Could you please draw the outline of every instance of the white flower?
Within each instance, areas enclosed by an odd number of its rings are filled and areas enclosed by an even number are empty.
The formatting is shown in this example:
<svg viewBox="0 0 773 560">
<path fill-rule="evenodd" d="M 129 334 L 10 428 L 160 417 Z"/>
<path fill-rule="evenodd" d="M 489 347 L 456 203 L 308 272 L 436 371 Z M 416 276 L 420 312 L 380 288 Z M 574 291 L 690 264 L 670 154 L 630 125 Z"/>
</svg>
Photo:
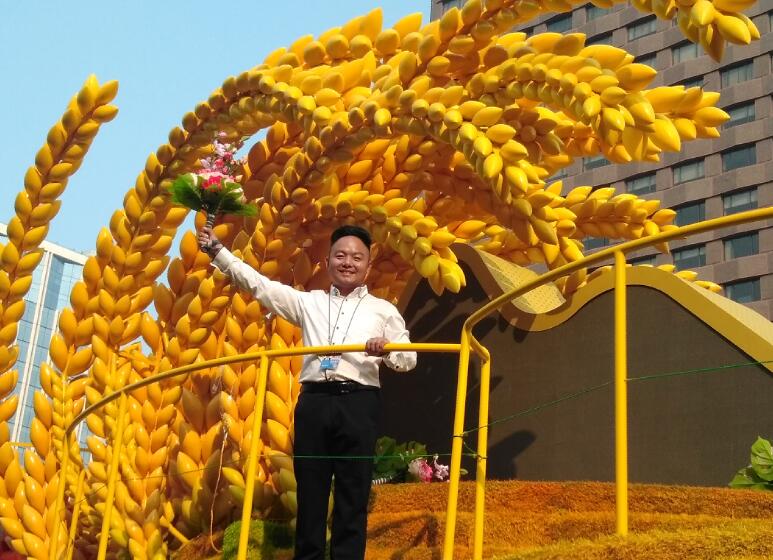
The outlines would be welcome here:
<svg viewBox="0 0 773 560">
<path fill-rule="evenodd" d="M 433 475 L 435 479 L 441 481 L 446 480 L 449 476 L 449 466 L 438 463 L 438 455 L 435 455 L 433 461 Z"/>
</svg>

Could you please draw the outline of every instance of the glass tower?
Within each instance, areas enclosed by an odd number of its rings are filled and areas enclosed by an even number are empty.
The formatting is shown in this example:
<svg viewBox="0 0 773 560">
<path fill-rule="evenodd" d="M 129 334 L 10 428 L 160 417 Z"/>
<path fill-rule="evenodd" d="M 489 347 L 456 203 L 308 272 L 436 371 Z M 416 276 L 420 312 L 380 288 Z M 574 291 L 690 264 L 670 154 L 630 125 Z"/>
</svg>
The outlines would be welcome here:
<svg viewBox="0 0 773 560">
<path fill-rule="evenodd" d="M 24 299 L 26 303 L 24 315 L 20 321 L 16 343 L 19 347 L 19 358 L 15 366 L 19 373 L 19 378 L 13 394 L 19 395 L 19 404 L 16 414 L 9 422 L 11 441 L 22 442 L 29 442 L 30 424 L 34 416 L 33 397 L 35 391 L 40 390 L 40 365 L 49 360 L 48 350 L 51 337 L 57 328 L 57 323 L 60 312 L 69 305 L 69 297 L 72 287 L 81 277 L 83 268 L 87 256 L 48 242 L 42 242 L 41 247 L 44 251 L 44 255 L 34 272 L 31 288 Z M 6 225 L 0 223 L 0 243 L 7 243 Z"/>
</svg>

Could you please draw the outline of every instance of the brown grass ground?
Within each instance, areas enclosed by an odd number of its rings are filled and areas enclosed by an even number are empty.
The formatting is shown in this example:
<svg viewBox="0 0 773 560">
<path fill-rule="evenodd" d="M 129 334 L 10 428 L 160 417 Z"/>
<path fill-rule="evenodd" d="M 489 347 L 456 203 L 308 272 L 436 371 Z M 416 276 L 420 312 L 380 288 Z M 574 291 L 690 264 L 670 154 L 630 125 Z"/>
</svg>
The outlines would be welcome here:
<svg viewBox="0 0 773 560">
<path fill-rule="evenodd" d="M 621 560 L 668 559 L 690 560 L 695 559 L 759 560 L 773 557 L 773 493 L 717 488 L 651 485 L 632 485 L 629 492 L 630 532 L 627 538 L 615 537 L 614 485 L 609 483 L 583 482 L 548 483 L 507 481 L 490 481 L 487 486 L 484 557 L 513 560 L 579 559 Z M 448 487 L 444 483 L 384 485 L 375 488 L 373 506 L 369 518 L 367 560 L 439 560 L 442 548 Z M 457 523 L 455 559 L 470 558 L 472 550 L 474 482 L 461 484 Z M 177 558 L 181 560 L 210 557 L 204 537 Z M 280 560 L 291 557 L 290 550 L 280 549 L 268 554 L 252 554 L 252 558 L 268 557 Z"/>
</svg>

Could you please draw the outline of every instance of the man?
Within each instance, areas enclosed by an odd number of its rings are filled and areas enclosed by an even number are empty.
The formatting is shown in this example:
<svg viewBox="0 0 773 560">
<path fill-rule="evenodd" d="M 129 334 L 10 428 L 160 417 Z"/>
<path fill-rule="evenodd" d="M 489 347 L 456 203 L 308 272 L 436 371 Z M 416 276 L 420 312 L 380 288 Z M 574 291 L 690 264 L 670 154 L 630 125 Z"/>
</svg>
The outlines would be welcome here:
<svg viewBox="0 0 773 560">
<path fill-rule="evenodd" d="M 326 265 L 332 284 L 329 291 L 302 292 L 263 276 L 226 250 L 207 227 L 198 236 L 199 243 L 213 259 L 213 264 L 271 311 L 302 328 L 304 346 L 319 346 L 364 343 L 367 352 L 305 357 L 300 377 L 302 387 L 295 410 L 294 467 L 297 484 L 296 560 L 323 559 L 325 550 L 326 525 L 331 479 L 335 477 L 331 548 L 333 560 L 362 560 L 365 554 L 368 498 L 370 490 L 380 404 L 378 372 L 382 361 L 397 372 L 415 368 L 416 356 L 413 352 L 384 352 L 385 344 L 410 342 L 403 318 L 392 304 L 369 294 L 365 282 L 370 263 L 371 238 L 367 231 L 358 226 L 341 226 L 332 233 L 330 251 Z"/>
</svg>

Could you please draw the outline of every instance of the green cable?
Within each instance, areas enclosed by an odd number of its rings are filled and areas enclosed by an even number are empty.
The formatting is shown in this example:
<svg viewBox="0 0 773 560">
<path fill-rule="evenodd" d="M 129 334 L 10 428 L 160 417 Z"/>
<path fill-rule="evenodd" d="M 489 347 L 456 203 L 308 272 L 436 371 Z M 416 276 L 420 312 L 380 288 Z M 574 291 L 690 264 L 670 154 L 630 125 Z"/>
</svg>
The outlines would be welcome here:
<svg viewBox="0 0 773 560">
<path fill-rule="evenodd" d="M 627 378 L 627 381 L 642 381 L 668 377 L 672 377 L 684 375 L 702 374 L 725 370 L 742 368 L 751 366 L 762 365 L 773 363 L 773 360 L 767 360 L 765 361 L 761 361 L 749 362 L 712 367 L 677 371 L 630 378 Z"/>
<path fill-rule="evenodd" d="M 600 384 L 533 407 L 499 419 L 491 421 L 487 424 L 466 430 L 455 436 L 463 438 L 470 433 L 477 431 L 484 427 L 488 427 L 503 423 L 516 418 L 530 415 L 541 410 L 558 404 L 562 402 L 568 401 L 611 385 L 614 382 L 611 380 Z M 768 364 L 773 363 L 773 360 L 766 360 L 731 364 L 727 365 L 669 372 L 636 377 L 629 377 L 625 381 L 647 381 L 656 379 L 688 375 L 704 374 L 714 372 Z"/>
<path fill-rule="evenodd" d="M 481 458 L 479 454 L 464 441 L 465 436 L 484 427 L 490 427 L 520 417 L 527 416 L 549 407 L 580 397 L 611 385 L 611 380 L 550 401 L 546 402 L 490 422 L 486 425 L 465 430 L 461 434 L 453 436 L 462 438 L 462 444 L 469 451 L 461 455 L 470 457 Z M 646 381 L 677 376 L 702 374 L 773 363 L 773 360 L 767 360 L 732 364 L 728 365 L 670 372 L 627 378 L 626 381 Z M 382 458 L 383 459 L 399 458 L 403 456 L 399 455 L 372 455 L 350 456 L 324 455 L 297 455 L 291 457 L 308 459 L 341 459 L 358 460 Z M 428 453 L 412 455 L 416 458 L 447 457 L 452 453 Z M 162 475 L 150 475 L 145 477 L 121 478 L 124 482 L 134 480 L 144 480 L 152 478 L 167 478 L 168 474 Z M 85 496 L 81 501 L 86 500 L 107 485 L 103 485 Z M 177 474 L 186 474 L 190 472 L 198 472 L 206 470 L 207 466 Z M 229 462 L 224 465 L 237 465 L 241 462 Z M 285 454 L 281 454 L 287 457 L 292 456 Z"/>
<path fill-rule="evenodd" d="M 488 427 L 511 420 L 515 418 L 525 416 L 565 401 L 572 400 L 586 394 L 611 385 L 613 381 L 608 381 L 603 383 L 565 396 L 533 407 L 516 413 L 497 420 L 492 421 L 483 426 L 472 428 L 461 433 L 461 437 L 478 430 L 484 427 Z"/>
</svg>

